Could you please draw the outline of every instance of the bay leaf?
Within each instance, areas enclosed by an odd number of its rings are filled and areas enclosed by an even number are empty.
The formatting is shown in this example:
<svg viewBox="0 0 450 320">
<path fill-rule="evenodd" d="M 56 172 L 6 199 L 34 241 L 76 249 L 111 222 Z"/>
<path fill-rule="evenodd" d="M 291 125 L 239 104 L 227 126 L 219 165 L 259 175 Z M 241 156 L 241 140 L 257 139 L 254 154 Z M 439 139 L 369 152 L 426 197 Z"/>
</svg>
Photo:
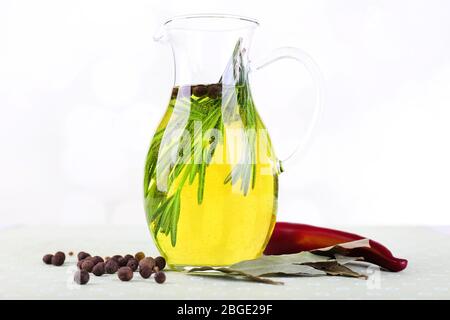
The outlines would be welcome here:
<svg viewBox="0 0 450 320">
<path fill-rule="evenodd" d="M 264 255 L 258 259 L 242 261 L 227 267 L 198 267 L 188 270 L 189 274 L 208 276 L 216 276 L 221 273 L 225 276 L 246 280 L 270 284 L 283 284 L 282 282 L 269 279 L 266 277 L 285 276 L 326 276 L 324 275 L 352 277 L 363 279 L 367 279 L 366 275 L 356 272 L 345 265 L 361 259 L 358 257 L 350 257 L 344 255 L 348 250 L 353 248 L 370 246 L 368 238 L 360 240 L 315 250 L 311 252 L 307 251 L 293 254 L 275 255 Z"/>
<path fill-rule="evenodd" d="M 253 275 L 239 270 L 235 270 L 231 268 L 225 267 L 211 267 L 205 266 L 203 267 L 199 267 L 193 268 L 188 271 L 190 273 L 201 275 L 213 275 L 210 273 L 204 273 L 202 274 L 203 271 L 216 271 L 224 273 L 228 275 L 234 276 L 242 278 L 256 282 L 259 282 L 269 284 L 285 284 L 282 282 L 273 280 Z"/>
<path fill-rule="evenodd" d="M 324 271 L 327 275 L 338 276 L 352 277 L 364 279 L 367 279 L 367 276 L 365 275 L 352 270 L 346 266 L 340 264 L 335 260 L 332 260 L 324 262 L 306 263 L 306 265 L 310 266 L 318 270 L 320 270 Z"/>
<path fill-rule="evenodd" d="M 263 256 L 257 259 L 244 261 L 231 265 L 230 268 L 235 270 L 239 270 L 255 276 L 261 276 L 278 274 L 289 275 L 299 274 L 306 275 L 324 275 L 325 273 L 312 267 L 306 265 L 302 265 L 303 263 L 312 262 L 322 262 L 330 260 L 330 258 L 317 255 L 307 252 L 299 252 L 301 253 L 293 254 Z"/>
</svg>

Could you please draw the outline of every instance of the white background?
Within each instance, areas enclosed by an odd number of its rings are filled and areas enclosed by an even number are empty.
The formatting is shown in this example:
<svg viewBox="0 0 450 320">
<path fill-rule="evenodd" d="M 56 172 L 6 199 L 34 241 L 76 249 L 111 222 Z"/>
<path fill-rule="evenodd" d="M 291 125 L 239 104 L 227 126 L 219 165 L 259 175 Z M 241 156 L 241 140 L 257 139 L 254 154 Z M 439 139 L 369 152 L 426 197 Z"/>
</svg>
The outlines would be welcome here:
<svg viewBox="0 0 450 320">
<path fill-rule="evenodd" d="M 165 108 L 171 89 L 173 71 L 170 49 L 150 40 L 159 23 L 173 14 L 217 12 L 246 15 L 258 19 L 261 25 L 255 36 L 251 55 L 256 57 L 273 48 L 283 45 L 297 46 L 310 53 L 322 70 L 326 88 L 325 110 L 315 138 L 306 153 L 280 177 L 279 219 L 324 225 L 369 224 L 450 224 L 450 150 L 450 1 L 231 1 L 123 1 L 1 0 L 0 9 L 0 226 L 19 224 L 145 224 L 142 202 L 142 182 L 144 159 L 151 136 Z M 288 61 L 276 64 L 254 75 L 252 83 L 257 106 L 269 129 L 281 158 L 293 149 L 305 121 L 298 122 L 311 102 L 311 87 L 304 71 Z"/>
</svg>

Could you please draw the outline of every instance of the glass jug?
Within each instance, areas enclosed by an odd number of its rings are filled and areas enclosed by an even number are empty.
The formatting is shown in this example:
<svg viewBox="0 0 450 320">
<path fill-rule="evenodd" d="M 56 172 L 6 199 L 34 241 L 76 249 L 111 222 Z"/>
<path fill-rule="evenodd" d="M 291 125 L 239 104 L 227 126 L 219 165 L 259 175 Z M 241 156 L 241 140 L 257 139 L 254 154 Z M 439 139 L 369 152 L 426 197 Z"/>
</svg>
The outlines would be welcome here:
<svg viewBox="0 0 450 320">
<path fill-rule="evenodd" d="M 165 22 L 155 40 L 171 44 L 175 66 L 175 81 L 167 109 L 152 139 L 146 161 L 144 181 L 145 208 L 148 226 L 158 248 L 170 266 L 225 266 L 244 260 L 255 259 L 261 255 L 270 238 L 276 218 L 278 186 L 278 176 L 282 170 L 280 162 L 275 155 L 269 135 L 253 101 L 248 79 L 249 73 L 281 58 L 291 58 L 303 63 L 317 85 L 316 107 L 311 125 L 301 144 L 309 137 L 320 110 L 320 76 L 314 63 L 307 55 L 298 49 L 286 47 L 277 49 L 257 65 L 251 63 L 248 56 L 251 37 L 258 24 L 255 20 L 237 16 L 208 14 L 175 17 Z"/>
</svg>

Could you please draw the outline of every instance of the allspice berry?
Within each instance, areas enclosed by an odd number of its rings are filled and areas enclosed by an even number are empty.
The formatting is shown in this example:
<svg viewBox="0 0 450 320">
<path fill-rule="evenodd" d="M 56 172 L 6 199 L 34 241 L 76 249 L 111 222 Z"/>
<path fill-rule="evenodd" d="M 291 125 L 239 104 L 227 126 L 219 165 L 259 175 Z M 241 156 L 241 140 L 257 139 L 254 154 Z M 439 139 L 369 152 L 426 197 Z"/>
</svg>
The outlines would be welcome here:
<svg viewBox="0 0 450 320">
<path fill-rule="evenodd" d="M 134 257 L 135 257 L 135 258 L 138 262 L 144 258 L 145 258 L 145 254 L 142 252 L 137 252 Z"/>
<path fill-rule="evenodd" d="M 81 270 L 87 271 L 88 272 L 92 272 L 93 268 L 95 265 L 93 260 L 91 259 L 84 259 L 81 265 Z"/>
<path fill-rule="evenodd" d="M 111 259 L 107 261 L 105 265 L 105 272 L 109 274 L 113 274 L 117 271 L 119 267 L 117 262 L 113 259 Z"/>
<path fill-rule="evenodd" d="M 80 252 L 79 252 L 77 256 L 78 260 L 81 260 L 86 259 L 86 258 L 91 256 L 90 254 L 82 251 Z"/>
<path fill-rule="evenodd" d="M 195 85 L 197 86 L 192 86 L 192 93 L 196 96 L 200 98 L 206 95 L 208 91 L 208 87 L 204 85 Z"/>
<path fill-rule="evenodd" d="M 128 254 L 124 256 L 124 259 L 126 260 L 127 264 L 130 259 L 134 259 L 134 256 L 130 254 Z"/>
<path fill-rule="evenodd" d="M 141 268 L 145 265 L 147 265 L 152 270 L 155 265 L 155 260 L 151 257 L 146 257 L 139 261 L 139 267 Z"/>
<path fill-rule="evenodd" d="M 101 262 L 104 262 L 104 259 L 102 257 L 98 256 L 95 256 L 90 259 L 93 261 L 94 265 L 95 265 Z"/>
<path fill-rule="evenodd" d="M 57 254 L 56 254 L 52 257 L 51 263 L 55 266 L 59 266 L 63 265 L 63 264 L 65 260 L 65 255 Z"/>
<path fill-rule="evenodd" d="M 163 270 L 165 267 L 166 266 L 166 262 L 164 258 L 160 256 L 159 256 L 155 258 L 155 265 L 160 269 L 158 270 Z"/>
<path fill-rule="evenodd" d="M 156 282 L 160 284 L 164 283 L 166 279 L 165 273 L 161 271 L 160 271 L 156 273 L 154 277 Z"/>
<path fill-rule="evenodd" d="M 81 260 L 77 262 L 77 268 L 80 269 L 82 268 L 82 264 L 84 261 L 85 260 Z"/>
<path fill-rule="evenodd" d="M 127 267 L 131 268 L 133 272 L 137 270 L 138 266 L 138 261 L 136 259 L 132 258 L 130 259 L 129 259 L 127 263 Z"/>
<path fill-rule="evenodd" d="M 103 262 L 99 262 L 93 267 L 92 272 L 94 275 L 98 276 L 102 276 L 105 272 L 105 263 Z"/>
<path fill-rule="evenodd" d="M 66 257 L 64 252 L 60 251 L 59 251 L 55 253 L 55 255 L 59 255 L 60 256 L 65 260 Z"/>
<path fill-rule="evenodd" d="M 145 265 L 144 266 L 139 268 L 139 272 L 142 278 L 146 279 L 150 277 L 153 272 L 151 268 L 149 266 Z"/>
<path fill-rule="evenodd" d="M 88 283 L 90 277 L 88 272 L 83 270 L 79 270 L 75 272 L 74 279 L 75 282 L 81 285 Z"/>
<path fill-rule="evenodd" d="M 133 272 L 131 268 L 127 267 L 121 267 L 118 271 L 118 276 L 121 281 L 128 281 L 132 279 L 133 277 Z"/>
<path fill-rule="evenodd" d="M 45 264 L 52 264 L 52 260 L 53 256 L 52 254 L 48 254 L 44 255 L 42 259 Z"/>
<path fill-rule="evenodd" d="M 222 91 L 222 86 L 219 84 L 210 84 L 212 85 L 208 85 L 208 87 L 207 94 L 209 98 L 214 99 L 218 98 L 221 95 Z"/>
<path fill-rule="evenodd" d="M 117 262 L 119 266 L 119 267 L 123 267 L 126 266 L 127 262 L 127 260 L 123 257 L 119 257 L 121 258 L 118 258 Z"/>
<path fill-rule="evenodd" d="M 178 87 L 174 87 L 171 94 L 171 98 L 173 99 L 177 97 L 178 93 Z"/>
</svg>

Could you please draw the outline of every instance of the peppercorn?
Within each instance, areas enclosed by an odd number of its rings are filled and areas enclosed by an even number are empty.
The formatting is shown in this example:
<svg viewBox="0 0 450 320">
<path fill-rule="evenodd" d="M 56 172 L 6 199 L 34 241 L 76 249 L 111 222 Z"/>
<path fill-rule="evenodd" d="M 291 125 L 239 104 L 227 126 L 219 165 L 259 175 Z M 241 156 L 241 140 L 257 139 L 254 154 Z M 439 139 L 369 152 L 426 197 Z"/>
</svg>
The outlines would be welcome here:
<svg viewBox="0 0 450 320">
<path fill-rule="evenodd" d="M 155 265 L 155 260 L 151 257 L 145 257 L 139 261 L 139 267 L 141 268 L 145 265 L 147 265 L 152 270 Z"/>
<path fill-rule="evenodd" d="M 158 270 L 163 270 L 165 267 L 166 266 L 166 262 L 164 258 L 160 256 L 159 256 L 155 258 L 155 265 L 160 269 Z"/>
<path fill-rule="evenodd" d="M 78 260 L 82 260 L 86 258 L 91 256 L 90 254 L 82 251 L 80 252 L 79 252 L 77 256 Z"/>
<path fill-rule="evenodd" d="M 81 265 L 81 269 L 88 272 L 92 272 L 93 268 L 95 265 L 93 260 L 89 259 L 85 259 Z"/>
<path fill-rule="evenodd" d="M 98 276 L 102 276 L 105 272 L 105 263 L 103 262 L 99 262 L 93 267 L 92 272 L 94 275 Z"/>
<path fill-rule="evenodd" d="M 206 95 L 208 91 L 208 87 L 204 85 L 195 85 L 197 86 L 192 86 L 192 93 L 196 96 L 200 98 Z"/>
<path fill-rule="evenodd" d="M 74 255 L 73 251 L 69 251 L 68 254 L 69 256 L 73 256 Z"/>
<path fill-rule="evenodd" d="M 119 266 L 119 267 L 123 267 L 126 266 L 127 262 L 127 261 L 124 257 L 120 257 L 117 261 L 117 262 Z"/>
<path fill-rule="evenodd" d="M 66 257 L 64 252 L 59 251 L 54 254 L 56 255 L 61 255 L 59 256 L 63 257 L 64 261 Z"/>
<path fill-rule="evenodd" d="M 177 97 L 178 91 L 178 87 L 174 87 L 171 94 L 171 98 L 173 99 Z"/>
<path fill-rule="evenodd" d="M 154 277 L 156 282 L 160 284 L 164 283 L 166 279 L 165 273 L 161 271 L 160 271 L 156 273 Z"/>
<path fill-rule="evenodd" d="M 153 272 L 151 268 L 147 265 L 143 265 L 145 266 L 139 268 L 139 272 L 142 278 L 146 279 L 150 277 Z"/>
<path fill-rule="evenodd" d="M 107 261 L 105 265 L 105 269 L 106 273 L 110 274 L 114 274 L 118 269 L 119 268 L 118 263 L 113 259 L 111 259 Z"/>
<path fill-rule="evenodd" d="M 117 263 L 120 258 L 124 258 L 120 255 L 115 255 L 110 258 L 114 260 L 115 260 Z"/>
<path fill-rule="evenodd" d="M 130 254 L 128 254 L 124 256 L 124 259 L 126 260 L 127 264 L 130 259 L 134 259 L 134 256 Z"/>
<path fill-rule="evenodd" d="M 145 259 L 145 254 L 142 252 L 137 252 L 134 257 L 135 257 L 135 258 L 139 263 L 144 257 Z"/>
<path fill-rule="evenodd" d="M 57 253 L 57 254 L 54 255 L 51 260 L 52 265 L 56 266 L 60 266 L 64 263 L 65 259 L 65 255 L 62 255 Z"/>
<path fill-rule="evenodd" d="M 42 259 L 45 264 L 51 264 L 52 262 L 53 255 L 51 254 L 48 254 L 44 255 Z"/>
<path fill-rule="evenodd" d="M 127 267 L 131 268 L 133 271 L 133 272 L 137 270 L 138 266 L 138 261 L 136 259 L 132 258 L 130 259 L 129 259 L 127 263 Z"/>
<path fill-rule="evenodd" d="M 82 263 L 86 260 L 81 260 L 77 262 L 77 267 L 78 269 L 82 269 Z"/>
<path fill-rule="evenodd" d="M 95 265 L 101 262 L 104 262 L 104 259 L 102 257 L 98 256 L 95 256 L 90 259 L 93 261 L 94 265 Z"/>
<path fill-rule="evenodd" d="M 118 271 L 118 276 L 121 281 L 128 281 L 132 279 L 133 277 L 133 272 L 131 268 L 127 267 L 121 267 Z"/>
<path fill-rule="evenodd" d="M 221 84 L 211 84 L 210 86 L 209 84 L 207 90 L 208 88 L 207 94 L 209 98 L 214 99 L 218 98 L 220 96 L 222 92 L 222 88 Z"/>
<path fill-rule="evenodd" d="M 106 261 L 107 261 L 112 258 L 108 256 L 107 256 L 103 259 Z"/>
<path fill-rule="evenodd" d="M 75 282 L 81 285 L 88 283 L 90 277 L 88 272 L 83 270 L 79 270 L 75 272 L 74 279 Z"/>
</svg>

